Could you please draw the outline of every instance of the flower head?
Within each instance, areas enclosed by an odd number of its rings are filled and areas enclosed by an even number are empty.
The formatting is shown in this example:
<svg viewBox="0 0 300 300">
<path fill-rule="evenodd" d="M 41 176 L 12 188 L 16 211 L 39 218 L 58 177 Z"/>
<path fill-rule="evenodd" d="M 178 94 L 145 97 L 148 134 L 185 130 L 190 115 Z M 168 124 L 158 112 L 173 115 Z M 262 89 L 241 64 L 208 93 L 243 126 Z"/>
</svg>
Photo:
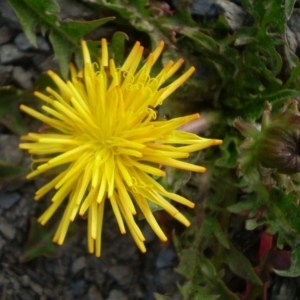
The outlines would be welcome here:
<svg viewBox="0 0 300 300">
<path fill-rule="evenodd" d="M 287 174 L 292 174 L 300 172 L 300 115 L 298 110 L 296 101 L 290 100 L 287 103 L 283 111 L 269 118 L 269 122 L 262 132 L 257 147 L 257 155 L 263 166 L 275 169 L 280 173 Z"/>
<path fill-rule="evenodd" d="M 272 105 L 268 102 L 265 103 L 263 113 L 262 121 L 260 130 L 250 123 L 240 119 L 236 119 L 233 124 L 246 138 L 241 146 L 242 154 L 240 160 L 239 158 L 240 168 L 246 170 L 251 165 L 251 169 L 256 163 L 263 167 L 273 169 L 282 174 L 292 174 L 300 172 L 300 115 L 297 101 L 293 99 L 289 99 L 284 104 L 280 111 L 277 113 L 272 113 Z"/>
<path fill-rule="evenodd" d="M 157 120 L 155 108 L 162 104 L 164 100 L 189 78 L 194 71 L 193 66 L 170 84 L 164 84 L 183 64 L 183 59 L 176 62 L 169 61 L 155 77 L 151 77 L 150 71 L 162 52 L 164 45 L 162 41 L 141 66 L 143 48 L 138 41 L 121 67 L 116 66 L 114 60 L 109 58 L 107 42 L 103 38 L 101 42 L 102 54 L 98 61 L 92 62 L 86 42 L 82 40 L 82 46 L 84 65 L 81 71 L 71 65 L 70 80 L 65 81 L 52 71 L 47 72 L 57 86 L 57 90 L 48 87 L 45 93 L 35 92 L 36 96 L 44 103 L 40 111 L 21 105 L 23 111 L 47 125 L 47 132 L 29 133 L 21 138 L 20 148 L 28 150 L 37 166 L 26 178 L 31 179 L 44 173 L 59 168 L 59 173 L 55 177 L 36 192 L 35 199 L 39 200 L 51 190 L 55 190 L 50 207 L 40 216 L 39 222 L 45 225 L 62 203 L 66 203 L 64 213 L 53 240 L 60 245 L 64 242 L 70 224 L 77 215 L 87 215 L 88 224 L 87 229 L 88 251 L 97 255 L 101 255 L 101 236 L 105 203 L 109 201 L 122 234 L 129 230 L 135 242 L 142 252 L 146 251 L 144 243 L 145 239 L 134 218 L 138 211 L 143 215 L 153 230 L 163 242 L 167 239 L 152 213 L 149 203 L 151 202 L 163 209 L 184 225 L 189 226 L 189 220 L 171 204 L 170 200 L 192 208 L 194 203 L 183 197 L 168 191 L 155 180 L 152 176 L 166 176 L 162 166 L 167 166 L 197 172 L 204 172 L 206 168 L 180 160 L 188 157 L 190 152 L 220 144 L 220 140 L 202 138 L 194 134 L 178 130 L 180 126 L 199 118 L 198 114 L 167 120 Z"/>
</svg>

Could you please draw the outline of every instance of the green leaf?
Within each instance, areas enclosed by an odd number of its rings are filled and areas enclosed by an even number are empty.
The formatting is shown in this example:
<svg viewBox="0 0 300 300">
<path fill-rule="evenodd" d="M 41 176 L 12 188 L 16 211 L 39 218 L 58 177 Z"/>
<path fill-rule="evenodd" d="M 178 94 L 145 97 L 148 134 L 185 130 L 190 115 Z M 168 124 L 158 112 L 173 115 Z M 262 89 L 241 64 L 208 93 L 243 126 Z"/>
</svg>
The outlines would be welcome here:
<svg viewBox="0 0 300 300">
<path fill-rule="evenodd" d="M 37 46 L 36 37 L 35 31 L 37 26 L 40 25 L 42 31 L 46 31 L 49 25 L 55 24 L 57 17 L 55 16 L 60 10 L 59 6 L 56 1 L 52 0 L 45 1 L 41 0 L 33 0 L 35 1 L 27 0 L 8 0 L 10 4 L 14 10 L 19 19 L 21 24 L 28 39 L 34 46 Z"/>
<path fill-rule="evenodd" d="M 198 28 L 194 27 L 190 27 L 184 26 L 180 29 L 180 33 L 187 37 L 188 37 L 194 41 L 196 45 L 198 45 L 209 51 L 216 53 L 219 51 L 219 45 L 214 39 L 209 36 L 205 34 L 200 32 Z"/>
<path fill-rule="evenodd" d="M 42 0 L 9 0 L 10 4 L 15 11 L 24 29 L 26 35 L 31 43 L 36 46 L 36 40 L 35 31 L 37 26 L 40 27 L 43 34 L 49 31 L 49 36 L 51 41 L 62 72 L 63 76 L 67 78 L 68 68 L 68 63 L 72 54 L 79 54 L 80 45 L 79 41 L 88 33 L 114 19 L 113 17 L 104 18 L 91 21 L 75 21 L 71 20 L 67 21 L 60 21 L 57 16 L 59 9 L 58 4 L 53 0 L 46 1 Z"/>
<path fill-rule="evenodd" d="M 216 219 L 212 217 L 206 216 L 206 217 L 203 222 L 202 227 L 202 228 L 204 235 L 208 237 L 209 236 L 214 235 L 217 239 L 220 244 L 224 247 L 228 249 L 230 248 L 229 241 L 220 224 Z"/>
<path fill-rule="evenodd" d="M 257 219 L 252 218 L 247 220 L 246 219 L 245 225 L 245 229 L 249 231 L 252 231 L 264 225 L 263 224 L 263 223 L 256 220 Z"/>
<path fill-rule="evenodd" d="M 111 42 L 111 47 L 114 59 L 117 66 L 121 66 L 123 64 L 125 55 L 125 40 L 127 40 L 130 38 L 123 32 L 118 31 L 114 33 Z"/>
<path fill-rule="evenodd" d="M 25 245 L 24 251 L 20 257 L 21 262 L 27 262 L 36 258 L 40 256 L 47 255 L 55 255 L 57 251 L 57 247 L 52 241 L 53 234 L 55 229 L 49 230 L 39 224 L 35 219 L 31 219 L 30 231 L 28 239 Z"/>
<path fill-rule="evenodd" d="M 15 87 L 11 86 L 4 86 L 0 88 L 0 122 L 3 124 L 13 132 L 17 134 L 23 134 L 28 131 L 27 125 L 25 123 L 18 108 L 19 103 L 25 99 L 23 98 L 28 98 L 28 94 L 25 92 L 20 90 Z"/>
<path fill-rule="evenodd" d="M 251 211 L 255 205 L 255 203 L 253 203 L 253 199 L 248 199 L 250 200 L 244 200 L 233 204 L 227 207 L 228 211 L 230 211 L 232 213 L 241 213 L 246 211 Z"/>
<path fill-rule="evenodd" d="M 198 255 L 195 249 L 188 248 L 183 250 L 180 255 L 180 264 L 178 268 L 177 267 L 177 272 L 187 277 L 187 278 L 192 277 L 195 272 L 196 268 L 197 270 L 197 265 L 194 263 L 197 261 L 197 257 Z"/>
<path fill-rule="evenodd" d="M 296 0 L 285 0 L 284 3 L 285 16 L 288 21 L 291 16 L 294 9 L 294 6 L 296 2 Z"/>
<path fill-rule="evenodd" d="M 192 282 L 186 282 L 183 286 L 179 286 L 178 288 L 182 296 L 183 297 L 179 299 L 186 300 L 191 300 L 189 299 L 198 300 L 228 300 L 228 299 L 225 295 L 224 299 L 218 292 L 212 292 L 210 288 L 208 286 L 204 286 L 196 284 Z M 232 300 L 236 298 L 228 298 Z"/>
<path fill-rule="evenodd" d="M 172 299 L 168 296 L 163 295 L 156 293 L 154 293 L 154 299 L 157 300 L 170 300 Z"/>
<path fill-rule="evenodd" d="M 97 0 L 99 4 L 105 7 L 117 12 L 122 18 L 126 20 L 136 29 L 142 32 L 148 33 L 151 40 L 151 44 L 152 48 L 155 48 L 161 40 L 164 40 L 166 44 L 170 46 L 169 50 L 175 58 L 176 54 L 174 50 L 174 46 L 169 36 L 169 32 L 165 32 L 162 28 L 162 24 L 159 19 L 155 19 L 150 15 L 149 4 L 147 0 L 143 0 L 133 1 L 129 2 L 120 0 Z"/>
<path fill-rule="evenodd" d="M 300 91 L 295 89 L 282 89 L 271 93 L 262 95 L 264 96 L 259 99 L 262 101 L 263 101 L 266 99 L 273 104 L 280 102 L 280 104 L 282 104 L 281 102 L 284 100 L 291 98 L 296 98 L 300 97 Z"/>
<path fill-rule="evenodd" d="M 218 274 L 216 268 L 211 259 L 209 259 L 206 257 L 202 255 L 201 255 L 197 257 L 197 262 L 199 265 L 202 275 L 205 279 L 205 281 L 208 280 L 209 282 L 208 286 L 209 286 L 215 285 L 214 292 L 212 292 L 212 291 L 208 294 L 204 296 L 216 297 L 215 292 L 216 294 L 217 291 L 220 296 L 219 300 L 220 299 L 225 300 L 237 300 L 238 298 L 235 294 L 230 291 L 220 276 L 222 274 Z M 205 299 L 212 299 L 210 298 L 201 297 L 192 299 L 198 299 L 200 300 Z"/>
<path fill-rule="evenodd" d="M 110 21 L 114 19 L 113 17 L 110 17 L 91 21 L 69 21 L 61 22 L 59 26 L 53 27 L 50 33 L 50 39 L 52 43 L 56 57 L 59 63 L 63 76 L 67 78 L 68 68 L 68 64 L 72 53 L 75 53 L 75 55 L 80 55 L 80 40 L 88 33 Z"/>
<path fill-rule="evenodd" d="M 27 169 L 23 167 L 9 164 L 7 162 L 0 160 L 0 181 L 8 181 L 20 176 L 24 175 L 27 171 Z"/>
<path fill-rule="evenodd" d="M 198 259 L 198 261 L 202 274 L 210 280 L 215 281 L 218 276 L 217 272 L 214 265 L 210 260 L 205 257 L 201 255 L 199 255 L 197 259 Z"/>
<path fill-rule="evenodd" d="M 237 137 L 228 134 L 223 138 L 223 142 L 221 146 L 220 144 L 220 149 L 222 153 L 220 157 L 216 160 L 215 164 L 220 167 L 225 168 L 235 168 L 237 165 L 237 161 L 238 147 L 239 141 Z"/>
<path fill-rule="evenodd" d="M 244 279 L 253 283 L 257 285 L 262 285 L 262 283 L 259 277 L 258 277 L 249 261 L 244 255 L 233 246 L 231 246 L 230 250 L 225 253 L 224 259 L 225 263 L 227 263 L 232 272 Z"/>
<path fill-rule="evenodd" d="M 277 31 L 281 33 L 283 33 L 285 28 L 286 23 L 285 12 L 289 12 L 289 8 L 288 10 L 283 9 L 282 5 L 282 1 L 275 1 L 271 0 L 273 1 L 267 1 L 265 5 L 265 10 L 264 19 L 262 23 L 262 24 L 265 28 L 266 35 L 270 34 L 270 31 Z"/>
</svg>

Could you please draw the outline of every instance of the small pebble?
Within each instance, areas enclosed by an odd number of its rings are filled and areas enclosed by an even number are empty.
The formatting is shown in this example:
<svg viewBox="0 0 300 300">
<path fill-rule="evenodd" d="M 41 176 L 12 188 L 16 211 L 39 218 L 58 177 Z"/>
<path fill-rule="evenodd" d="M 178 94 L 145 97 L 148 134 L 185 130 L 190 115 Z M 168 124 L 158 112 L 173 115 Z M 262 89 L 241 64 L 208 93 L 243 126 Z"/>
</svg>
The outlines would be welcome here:
<svg viewBox="0 0 300 300">
<path fill-rule="evenodd" d="M 80 2 L 76 2 L 76 5 L 73 4 L 75 3 L 71 0 L 57 0 L 58 5 L 59 3 L 60 9 L 59 13 L 61 19 L 69 19 L 67 18 L 75 19 L 81 19 L 85 18 L 92 19 L 95 14 L 95 13 L 92 9 L 88 9 L 87 6 L 82 5 Z"/>
<path fill-rule="evenodd" d="M 19 66 L 15 66 L 17 67 L 14 67 L 12 75 L 13 79 L 18 83 L 20 87 L 30 90 L 33 86 L 34 78 L 37 77 L 34 71 L 32 70 L 25 70 L 21 67 Z"/>
<path fill-rule="evenodd" d="M 74 281 L 72 285 L 72 291 L 74 296 L 77 297 L 86 293 L 84 291 L 86 288 L 86 283 L 85 281 L 80 279 L 81 280 Z"/>
<path fill-rule="evenodd" d="M 49 52 L 50 51 L 50 47 L 46 40 L 43 38 L 39 36 L 36 38 L 36 42 L 37 46 L 36 47 L 27 39 L 26 35 L 22 32 L 18 34 L 14 40 L 14 43 L 18 48 L 19 49 L 23 51 L 36 50 L 43 50 L 41 51 Z"/>
<path fill-rule="evenodd" d="M 43 289 L 41 285 L 40 287 L 40 285 L 36 283 L 31 280 L 30 282 L 30 286 L 33 291 L 38 295 L 41 296 L 43 293 Z"/>
<path fill-rule="evenodd" d="M 0 49 L 0 63 L 6 65 L 4 64 L 8 64 L 13 63 L 25 58 L 25 56 L 15 45 L 11 44 L 4 44 Z"/>
<path fill-rule="evenodd" d="M 88 290 L 88 295 L 87 300 L 103 300 L 103 298 L 100 292 L 96 286 L 95 285 L 91 285 Z"/>
<path fill-rule="evenodd" d="M 1 144 L 0 151 L 0 158 L 7 163 L 14 164 L 12 165 L 17 165 L 22 161 L 23 155 L 22 151 L 18 148 L 19 142 L 19 137 L 16 136 L 11 134 L 0 134 L 0 146 Z"/>
<path fill-rule="evenodd" d="M 132 269 L 128 266 L 124 266 L 117 265 L 113 266 L 108 269 L 108 273 L 122 286 L 128 286 L 132 282 L 132 278 L 133 276 Z"/>
<path fill-rule="evenodd" d="M 2 219 L 0 221 L 0 232 L 3 236 L 9 240 L 15 239 L 14 238 L 16 234 L 16 231 L 14 227 L 8 223 L 7 222 L 6 220 Z"/>
<path fill-rule="evenodd" d="M 174 265 L 174 262 L 177 256 L 173 248 L 162 248 L 158 256 L 155 264 L 158 269 L 162 268 L 171 267 Z"/>
<path fill-rule="evenodd" d="M 216 4 L 217 0 L 196 0 L 191 2 L 190 3 L 190 10 L 193 15 L 211 17 L 215 17 L 220 14 L 221 11 L 220 10 Z M 174 1 L 175 7 L 179 1 L 178 0 L 174 0 Z"/>
<path fill-rule="evenodd" d="M 297 43 L 299 48 L 300 40 L 300 30 L 299 32 L 300 24 L 300 14 L 299 12 L 295 12 L 291 17 L 288 23 L 288 25 L 291 30 L 294 34 L 294 38 L 295 38 Z"/>
<path fill-rule="evenodd" d="M 30 280 L 29 276 L 25 274 L 25 276 L 24 274 L 21 278 L 21 282 L 24 287 L 28 287 L 30 284 Z"/>
<path fill-rule="evenodd" d="M 31 43 L 28 40 L 26 36 L 23 32 L 22 32 L 18 34 L 14 40 L 14 44 L 16 45 L 19 50 L 26 51 L 32 48 L 33 47 Z"/>
<path fill-rule="evenodd" d="M 0 208 L 5 209 L 5 210 L 9 209 L 15 205 L 20 199 L 20 195 L 16 192 L 7 193 L 7 192 L 0 191 Z"/>
<path fill-rule="evenodd" d="M 297 41 L 295 33 L 287 26 L 286 27 L 286 37 L 288 44 L 289 48 L 294 52 L 296 52 L 298 45 L 297 46 Z"/>
<path fill-rule="evenodd" d="M 155 279 L 157 290 L 160 293 L 172 293 L 176 291 L 178 284 L 181 279 L 181 277 L 179 274 L 175 273 L 173 268 L 164 268 L 158 270 L 157 275 Z"/>
<path fill-rule="evenodd" d="M 128 300 L 128 297 L 121 291 L 116 289 L 112 289 L 109 294 L 109 297 L 105 300 Z"/>
<path fill-rule="evenodd" d="M 13 10 L 8 1 L 0 1 L 1 11 L 0 9 L 1 15 L 1 21 L 3 21 L 3 20 L 8 24 L 10 28 L 22 31 L 22 26 L 20 25 L 19 20 Z"/>
<path fill-rule="evenodd" d="M 82 270 L 82 269 L 86 268 L 86 258 L 83 256 L 82 256 L 78 258 L 73 262 L 72 267 L 72 273 L 75 274 Z"/>
<path fill-rule="evenodd" d="M 242 27 L 245 19 L 246 14 L 242 8 L 234 3 L 231 2 L 226 0 L 218 0 L 217 3 L 224 11 L 224 15 L 228 23 L 230 28 L 235 31 Z"/>
<path fill-rule="evenodd" d="M 38 49 L 44 52 L 50 52 L 51 50 L 50 46 L 46 39 L 42 37 L 38 36 L 37 39 L 37 43 Z"/>
</svg>

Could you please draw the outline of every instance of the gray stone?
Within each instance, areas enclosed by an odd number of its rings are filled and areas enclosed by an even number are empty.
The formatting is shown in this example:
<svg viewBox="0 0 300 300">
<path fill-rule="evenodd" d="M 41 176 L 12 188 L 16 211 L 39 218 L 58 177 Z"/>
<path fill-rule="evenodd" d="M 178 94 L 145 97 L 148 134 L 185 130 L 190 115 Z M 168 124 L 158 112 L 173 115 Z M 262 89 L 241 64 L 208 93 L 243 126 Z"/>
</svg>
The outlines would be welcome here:
<svg viewBox="0 0 300 300">
<path fill-rule="evenodd" d="M 37 38 L 37 47 L 36 47 L 27 39 L 26 35 L 22 32 L 18 34 L 14 40 L 14 43 L 18 48 L 19 49 L 23 51 L 34 50 L 41 50 L 47 52 L 51 51 L 50 50 L 50 47 L 48 43 L 47 43 L 45 39 L 39 36 Z"/>
<path fill-rule="evenodd" d="M 217 15 L 221 12 L 218 9 L 217 5 L 216 7 L 216 0 L 199 0 L 197 1 L 193 1 L 191 5 L 191 10 L 192 14 L 194 14 L 202 16 L 207 16 L 212 17 Z"/>
<path fill-rule="evenodd" d="M 24 287 L 29 287 L 30 285 L 30 279 L 28 275 L 26 274 L 21 277 L 21 282 Z"/>
<path fill-rule="evenodd" d="M 107 300 L 128 300 L 128 297 L 121 291 L 116 289 L 112 289 L 109 294 L 109 298 L 108 296 Z"/>
<path fill-rule="evenodd" d="M 298 44 L 297 46 L 297 43 L 296 34 L 287 26 L 286 25 L 286 30 L 285 35 L 289 48 L 294 52 L 296 52 Z"/>
<path fill-rule="evenodd" d="M 195 15 L 203 17 L 203 16 L 214 17 L 220 14 L 220 12 L 221 12 L 216 4 L 216 1 L 218 0 L 196 0 L 190 2 L 190 10 L 193 15 Z M 177 6 L 179 2 L 179 0 L 174 0 L 174 5 Z"/>
<path fill-rule="evenodd" d="M 26 36 L 23 32 L 22 32 L 18 34 L 14 40 L 14 44 L 16 45 L 18 49 L 23 51 L 27 51 L 33 47 L 31 43 L 28 40 Z"/>
<path fill-rule="evenodd" d="M 93 281 L 96 282 L 98 287 L 104 286 L 106 278 L 106 272 L 104 275 L 103 270 L 103 266 L 97 261 L 95 260 L 99 258 L 95 258 L 94 260 L 94 257 L 89 257 L 89 259 L 87 259 L 87 266 L 84 273 L 84 278 L 85 276 L 86 280 L 89 280 L 89 278 L 93 278 Z"/>
<path fill-rule="evenodd" d="M 162 248 L 158 256 L 155 264 L 158 269 L 163 268 L 172 267 L 177 256 L 173 248 Z"/>
<path fill-rule="evenodd" d="M 294 37 L 296 40 L 299 48 L 300 40 L 300 14 L 299 12 L 295 12 L 291 17 L 288 23 L 289 27 L 294 34 Z"/>
<path fill-rule="evenodd" d="M 83 269 L 86 268 L 86 257 L 82 256 L 78 258 L 73 262 L 72 267 L 72 273 L 75 274 L 79 272 Z"/>
<path fill-rule="evenodd" d="M 175 292 L 180 278 L 178 274 L 174 273 L 174 272 L 173 268 L 163 268 L 157 271 L 159 272 L 155 278 L 157 288 L 159 293 L 166 293 Z"/>
<path fill-rule="evenodd" d="M 14 227 L 5 220 L 4 219 L 0 219 L 0 233 L 6 238 L 10 240 L 14 239 L 15 235 L 16 235 L 16 231 Z"/>
<path fill-rule="evenodd" d="M 33 84 L 35 77 L 37 77 L 36 73 L 32 70 L 25 70 L 21 67 L 20 66 L 16 66 L 13 70 L 12 76 L 13 78 L 20 86 L 21 87 L 29 90 L 33 88 Z"/>
<path fill-rule="evenodd" d="M 88 292 L 88 298 L 86 299 L 91 300 L 103 300 L 103 298 L 100 292 L 96 286 L 94 285 L 93 285 L 89 287 Z"/>
<path fill-rule="evenodd" d="M 57 0 L 58 5 L 59 3 L 60 9 L 60 18 L 63 19 L 69 19 L 67 18 L 74 19 L 90 19 L 94 17 L 95 17 L 95 13 L 93 10 L 89 9 L 85 6 L 79 2 L 77 1 L 75 6 L 73 0 Z"/>
<path fill-rule="evenodd" d="M 0 48 L 0 63 L 3 64 L 8 64 L 19 61 L 25 58 L 24 53 L 21 52 L 15 45 L 11 44 L 6 44 L 1 47 Z"/>
<path fill-rule="evenodd" d="M 30 193 L 29 193 L 26 191 L 25 191 L 24 187 L 20 187 L 19 190 L 21 189 L 24 194 L 23 193 L 17 205 L 11 210 L 7 210 L 6 212 L 6 216 L 9 217 L 9 215 L 13 221 L 15 217 L 16 219 L 16 215 L 19 218 L 28 218 L 31 212 L 33 211 L 34 207 L 38 205 L 39 204 L 34 201 L 33 202 L 33 197 L 35 190 Z M 11 217 L 10 214 L 10 212 L 12 212 Z"/>
<path fill-rule="evenodd" d="M 4 161 L 11 164 L 17 165 L 21 163 L 23 156 L 23 155 L 22 151 L 18 148 L 19 143 L 19 139 L 17 136 L 9 134 L 0 134 L 0 159 Z"/>
<path fill-rule="evenodd" d="M 37 43 L 38 49 L 43 51 L 46 52 L 50 52 L 51 50 L 49 43 L 43 38 L 39 36 L 37 38 Z"/>
<path fill-rule="evenodd" d="M 15 205 L 20 199 L 20 195 L 16 192 L 6 193 L 8 192 L 1 192 L 0 190 L 0 208 L 5 209 L 9 209 Z"/>
<path fill-rule="evenodd" d="M 124 266 L 117 265 L 113 266 L 108 269 L 108 273 L 122 286 L 126 286 L 130 284 L 132 281 L 133 274 L 131 268 L 127 266 Z"/>
<path fill-rule="evenodd" d="M 60 298 L 58 299 L 68 300 L 72 300 L 74 299 L 74 295 L 73 295 L 72 291 L 71 291 L 67 289 L 65 290 L 63 290 L 63 296 Z"/>
<path fill-rule="evenodd" d="M 16 15 L 13 10 L 9 4 L 7 0 L 0 0 L 0 6 L 1 8 L 0 13 L 1 19 L 6 21 L 8 22 L 10 27 L 15 29 L 22 30 L 22 28 Z"/>
<path fill-rule="evenodd" d="M 40 285 L 36 283 L 31 280 L 30 281 L 30 287 L 37 295 L 41 296 L 43 293 L 43 289 L 41 285 L 40 287 Z"/>
<path fill-rule="evenodd" d="M 190 8 L 191 14 L 196 16 L 203 17 L 215 17 L 223 13 L 229 25 L 232 30 L 236 30 L 243 25 L 243 21 L 245 17 L 245 13 L 242 8 L 238 5 L 231 1 L 225 0 L 197 0 L 191 1 Z M 174 0 L 175 7 L 180 0 Z"/>
<path fill-rule="evenodd" d="M 225 0 L 217 0 L 216 4 L 224 10 L 224 15 L 227 21 L 230 28 L 235 31 L 242 27 L 243 23 L 244 20 L 246 15 L 243 9 L 239 6 L 232 2 Z"/>
<path fill-rule="evenodd" d="M 77 280 L 72 283 L 72 294 L 77 298 L 81 295 L 86 294 L 86 283 L 85 281 L 80 279 L 81 280 Z"/>
</svg>

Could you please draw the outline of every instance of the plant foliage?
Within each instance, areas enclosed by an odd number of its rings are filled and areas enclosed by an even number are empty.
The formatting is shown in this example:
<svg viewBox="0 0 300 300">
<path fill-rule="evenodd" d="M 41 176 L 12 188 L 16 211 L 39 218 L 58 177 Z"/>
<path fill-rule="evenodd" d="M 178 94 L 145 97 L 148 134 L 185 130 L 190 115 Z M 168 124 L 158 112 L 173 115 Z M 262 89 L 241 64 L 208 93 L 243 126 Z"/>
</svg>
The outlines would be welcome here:
<svg viewBox="0 0 300 300">
<path fill-rule="evenodd" d="M 55 0 L 43 1 L 45 0 L 37 0 L 33 1 L 29 0 L 9 0 L 10 4 L 16 13 L 21 23 L 28 40 L 35 46 L 37 46 L 36 37 L 37 26 L 43 35 L 48 34 L 54 50 L 57 59 L 60 65 L 61 71 L 64 76 L 67 76 L 68 68 L 68 64 L 73 53 L 77 54 L 80 52 L 79 41 L 88 33 L 114 19 L 110 17 L 90 21 L 74 20 L 67 20 L 63 21 L 58 18 L 58 14 L 60 9 L 59 6 Z"/>
</svg>

